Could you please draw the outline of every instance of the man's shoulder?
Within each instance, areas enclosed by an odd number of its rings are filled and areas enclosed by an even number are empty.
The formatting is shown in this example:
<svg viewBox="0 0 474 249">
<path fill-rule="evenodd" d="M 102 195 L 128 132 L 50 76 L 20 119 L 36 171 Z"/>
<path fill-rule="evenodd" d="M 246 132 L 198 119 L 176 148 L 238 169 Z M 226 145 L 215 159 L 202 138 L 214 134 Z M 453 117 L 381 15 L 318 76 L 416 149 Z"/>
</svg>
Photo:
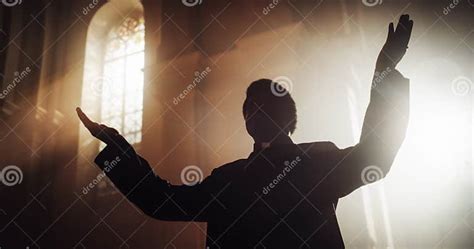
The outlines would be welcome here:
<svg viewBox="0 0 474 249">
<path fill-rule="evenodd" d="M 314 153 L 318 153 L 331 152 L 338 151 L 339 149 L 333 142 L 329 141 L 316 141 L 318 142 L 301 143 L 296 145 L 304 151 L 312 152 Z"/>
<path fill-rule="evenodd" d="M 232 162 L 227 163 L 214 169 L 212 172 L 213 175 L 228 175 L 228 174 L 232 175 L 245 168 L 245 164 L 246 166 L 247 159 L 239 159 Z"/>
</svg>

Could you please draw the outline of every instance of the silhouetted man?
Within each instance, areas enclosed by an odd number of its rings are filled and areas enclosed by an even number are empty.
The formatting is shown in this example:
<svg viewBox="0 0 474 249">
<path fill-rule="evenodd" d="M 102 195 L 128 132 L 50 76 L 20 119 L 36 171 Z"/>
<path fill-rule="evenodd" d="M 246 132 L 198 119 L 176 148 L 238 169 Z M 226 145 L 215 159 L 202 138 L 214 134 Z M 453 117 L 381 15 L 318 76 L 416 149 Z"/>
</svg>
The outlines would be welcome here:
<svg viewBox="0 0 474 249">
<path fill-rule="evenodd" d="M 392 22 L 389 26 L 388 38 L 378 57 L 369 104 L 364 121 L 360 142 L 354 146 L 341 150 L 330 142 L 294 144 L 289 136 L 296 128 L 296 112 L 295 103 L 288 92 L 276 94 L 271 90 L 282 86 L 265 78 L 254 82 L 247 88 L 247 97 L 243 105 L 243 113 L 247 130 L 254 140 L 254 149 L 248 158 L 238 160 L 214 169 L 211 175 L 195 186 L 180 186 L 172 185 L 154 174 L 148 163 L 136 153 L 129 143 L 114 129 L 92 122 L 78 107 L 78 115 L 91 134 L 108 145 L 98 156 L 95 161 L 124 195 L 148 215 L 161 220 L 208 222 L 207 248 L 344 248 L 335 213 L 338 199 L 347 195 L 356 189 L 387 174 L 405 136 L 409 106 L 409 82 L 395 68 L 406 52 L 413 24 L 408 15 L 402 15 L 395 30 Z M 105 168 L 104 162 L 114 160 L 118 155 L 121 159 L 113 169 Z"/>
</svg>

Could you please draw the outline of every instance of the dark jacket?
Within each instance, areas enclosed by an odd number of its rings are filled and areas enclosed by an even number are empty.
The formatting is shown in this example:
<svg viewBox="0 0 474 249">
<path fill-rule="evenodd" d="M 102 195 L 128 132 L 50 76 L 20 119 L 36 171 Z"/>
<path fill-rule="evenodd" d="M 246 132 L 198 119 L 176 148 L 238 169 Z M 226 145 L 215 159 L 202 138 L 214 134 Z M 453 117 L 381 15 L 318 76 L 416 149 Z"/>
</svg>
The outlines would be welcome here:
<svg viewBox="0 0 474 249">
<path fill-rule="evenodd" d="M 181 185 L 172 185 L 154 174 L 147 161 L 140 157 L 123 138 L 120 144 L 107 146 L 97 157 L 95 161 L 102 169 L 118 156 L 120 160 L 118 164 L 105 170 L 108 176 L 120 191 L 146 214 L 157 219 L 171 221 L 195 221 L 208 223 L 207 240 L 207 248 L 344 248 L 342 237 L 339 229 L 335 212 L 338 200 L 363 185 L 380 179 L 386 175 L 404 138 L 408 119 L 409 82 L 398 71 L 394 70 L 373 83 L 371 98 L 364 121 L 360 142 L 354 146 L 340 149 L 331 142 L 320 142 L 300 144 L 293 144 L 290 139 L 289 144 L 273 145 L 265 149 L 256 148 L 246 159 L 240 159 L 217 168 L 199 184 L 193 186 Z"/>
</svg>

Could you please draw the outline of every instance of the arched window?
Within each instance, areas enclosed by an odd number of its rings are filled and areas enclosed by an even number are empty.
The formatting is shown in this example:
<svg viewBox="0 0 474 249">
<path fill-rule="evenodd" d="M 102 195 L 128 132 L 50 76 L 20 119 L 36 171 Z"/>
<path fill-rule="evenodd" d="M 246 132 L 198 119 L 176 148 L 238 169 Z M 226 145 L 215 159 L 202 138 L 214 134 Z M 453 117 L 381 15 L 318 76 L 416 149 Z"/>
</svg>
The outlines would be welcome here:
<svg viewBox="0 0 474 249">
<path fill-rule="evenodd" d="M 141 137 L 143 106 L 143 84 L 144 78 L 143 74 L 144 62 L 144 21 L 142 16 L 137 17 L 128 17 L 110 31 L 107 36 L 103 67 L 101 98 L 101 122 L 115 128 L 131 143 L 136 143 L 141 142 Z"/>
<path fill-rule="evenodd" d="M 138 0 L 109 0 L 102 5 L 93 16 L 89 25 L 85 50 L 84 71 L 81 100 L 81 107 L 92 119 L 117 129 L 132 144 L 140 143 L 142 139 L 143 94 L 144 78 L 144 53 L 145 43 L 144 39 L 145 27 L 142 3 Z M 81 124 L 78 153 L 78 183 L 83 179 L 90 179 L 91 175 L 89 170 L 97 151 L 105 146 L 92 137 Z M 115 187 L 105 178 L 98 183 L 98 195 L 102 196 L 111 194 L 116 192 Z"/>
<path fill-rule="evenodd" d="M 143 7 L 139 0 L 111 0 L 103 5 L 92 18 L 88 31 L 84 67 L 84 75 L 81 106 L 88 115 L 95 120 L 117 129 L 131 144 L 141 143 L 142 137 L 143 96 L 144 74 L 145 25 L 143 14 Z M 87 136 L 87 132 L 81 127 L 80 149 L 88 157 L 97 151 L 97 144 Z M 99 148 L 103 148 L 105 144 L 101 144 Z"/>
</svg>

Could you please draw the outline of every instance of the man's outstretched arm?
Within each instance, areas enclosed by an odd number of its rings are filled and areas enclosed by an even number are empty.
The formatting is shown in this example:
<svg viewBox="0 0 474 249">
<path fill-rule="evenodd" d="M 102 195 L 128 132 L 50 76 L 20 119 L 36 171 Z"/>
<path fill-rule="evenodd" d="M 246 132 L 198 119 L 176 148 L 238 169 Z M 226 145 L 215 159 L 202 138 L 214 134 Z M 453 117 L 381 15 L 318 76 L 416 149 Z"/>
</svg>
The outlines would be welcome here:
<svg viewBox="0 0 474 249">
<path fill-rule="evenodd" d="M 77 111 L 81 120 L 92 135 L 107 144 L 106 148 L 99 153 L 94 162 L 101 168 L 122 194 L 139 208 L 146 214 L 157 219 L 172 221 L 207 221 L 210 214 L 218 212 L 219 205 L 216 205 L 214 191 L 219 189 L 218 173 L 213 173 L 202 182 L 193 186 L 181 185 L 172 185 L 166 181 L 155 175 L 148 162 L 138 155 L 130 144 L 115 130 L 104 125 L 100 125 L 89 120 L 85 114 L 79 108 Z"/>
<path fill-rule="evenodd" d="M 387 174 L 404 139 L 408 123 L 409 109 L 409 82 L 396 68 L 398 63 L 406 52 L 413 24 L 408 15 L 402 15 L 396 29 L 390 23 L 387 40 L 378 58 L 370 96 L 370 102 L 366 112 L 360 140 L 357 145 L 332 153 L 332 159 L 333 179 L 337 181 L 339 196 L 344 196 L 361 186 L 381 179 Z"/>
</svg>

